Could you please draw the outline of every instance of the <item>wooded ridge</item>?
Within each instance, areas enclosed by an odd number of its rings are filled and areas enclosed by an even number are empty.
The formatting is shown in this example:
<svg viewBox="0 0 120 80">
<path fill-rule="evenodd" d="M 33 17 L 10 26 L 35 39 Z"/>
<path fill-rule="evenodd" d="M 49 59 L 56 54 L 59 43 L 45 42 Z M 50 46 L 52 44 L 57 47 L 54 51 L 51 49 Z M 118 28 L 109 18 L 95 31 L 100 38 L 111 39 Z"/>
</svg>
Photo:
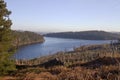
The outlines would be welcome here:
<svg viewBox="0 0 120 80">
<path fill-rule="evenodd" d="M 49 33 L 43 36 L 51 37 L 64 38 L 78 39 L 91 40 L 113 40 L 120 39 L 120 34 L 110 32 L 100 31 L 83 31 L 79 32 L 67 32 L 53 33 Z"/>
<path fill-rule="evenodd" d="M 35 43 L 41 43 L 45 41 L 43 36 L 39 34 L 33 32 L 27 31 L 12 31 L 12 34 L 14 38 L 13 43 L 14 46 L 21 46 Z"/>
</svg>

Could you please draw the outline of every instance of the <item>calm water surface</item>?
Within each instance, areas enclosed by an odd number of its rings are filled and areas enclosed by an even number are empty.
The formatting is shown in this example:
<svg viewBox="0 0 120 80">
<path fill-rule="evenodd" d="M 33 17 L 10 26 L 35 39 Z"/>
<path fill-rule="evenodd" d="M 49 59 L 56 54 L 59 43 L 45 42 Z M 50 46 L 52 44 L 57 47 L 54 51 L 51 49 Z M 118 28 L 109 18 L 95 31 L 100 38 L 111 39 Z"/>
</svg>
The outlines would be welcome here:
<svg viewBox="0 0 120 80">
<path fill-rule="evenodd" d="M 18 49 L 16 53 L 14 55 L 15 58 L 20 59 L 31 59 L 47 55 L 56 53 L 60 51 L 71 51 L 74 49 L 72 48 L 78 47 L 84 45 L 99 44 L 110 43 L 110 40 L 84 40 L 70 39 L 57 38 L 45 37 L 45 42 L 43 43 L 34 44 L 30 45 L 24 46 Z"/>
</svg>

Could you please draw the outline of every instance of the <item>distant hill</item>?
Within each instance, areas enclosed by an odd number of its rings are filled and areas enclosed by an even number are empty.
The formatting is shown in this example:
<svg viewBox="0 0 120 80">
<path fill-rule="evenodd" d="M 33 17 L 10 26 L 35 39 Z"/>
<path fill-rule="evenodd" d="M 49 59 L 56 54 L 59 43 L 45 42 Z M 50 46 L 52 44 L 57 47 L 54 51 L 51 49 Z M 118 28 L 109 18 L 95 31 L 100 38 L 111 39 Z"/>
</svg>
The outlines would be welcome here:
<svg viewBox="0 0 120 80">
<path fill-rule="evenodd" d="M 16 46 L 21 46 L 35 43 L 40 43 L 44 42 L 44 37 L 41 35 L 33 32 L 25 31 L 12 31 L 13 38 L 14 40 L 13 41 L 13 45 Z"/>
<path fill-rule="evenodd" d="M 108 32 L 102 31 L 83 31 L 79 32 L 68 32 L 54 33 L 50 33 L 43 36 L 51 37 L 64 38 L 77 39 L 91 40 L 113 40 L 120 39 L 120 34 Z"/>
</svg>

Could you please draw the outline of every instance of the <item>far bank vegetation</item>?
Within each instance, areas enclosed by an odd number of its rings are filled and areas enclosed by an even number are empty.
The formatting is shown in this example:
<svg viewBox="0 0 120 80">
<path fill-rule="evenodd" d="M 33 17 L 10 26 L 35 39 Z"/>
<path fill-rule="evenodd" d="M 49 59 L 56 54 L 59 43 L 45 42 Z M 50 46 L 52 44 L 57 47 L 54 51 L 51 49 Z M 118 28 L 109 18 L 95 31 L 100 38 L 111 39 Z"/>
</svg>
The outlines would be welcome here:
<svg viewBox="0 0 120 80">
<path fill-rule="evenodd" d="M 18 47 L 21 46 L 31 44 L 37 43 L 41 43 L 45 41 L 43 36 L 39 34 L 33 32 L 27 31 L 12 31 L 13 38 L 14 40 L 13 41 L 13 45 Z"/>
</svg>

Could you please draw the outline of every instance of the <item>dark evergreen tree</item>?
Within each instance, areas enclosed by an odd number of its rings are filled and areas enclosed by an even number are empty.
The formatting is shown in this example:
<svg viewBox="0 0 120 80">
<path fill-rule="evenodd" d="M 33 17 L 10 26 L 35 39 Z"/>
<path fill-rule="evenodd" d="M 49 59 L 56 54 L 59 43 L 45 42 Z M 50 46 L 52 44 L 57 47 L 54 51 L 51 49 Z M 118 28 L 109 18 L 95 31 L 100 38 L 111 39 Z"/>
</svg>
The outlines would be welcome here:
<svg viewBox="0 0 120 80">
<path fill-rule="evenodd" d="M 0 75 L 4 75 L 9 73 L 9 72 L 14 70 L 15 69 L 15 65 L 14 65 L 12 60 L 10 60 L 10 57 L 13 52 L 12 47 L 12 43 L 11 45 L 12 40 L 11 33 L 11 27 L 12 23 L 10 19 L 9 18 L 10 13 L 11 15 L 11 11 L 8 10 L 6 4 L 4 0 L 0 0 Z"/>
</svg>

